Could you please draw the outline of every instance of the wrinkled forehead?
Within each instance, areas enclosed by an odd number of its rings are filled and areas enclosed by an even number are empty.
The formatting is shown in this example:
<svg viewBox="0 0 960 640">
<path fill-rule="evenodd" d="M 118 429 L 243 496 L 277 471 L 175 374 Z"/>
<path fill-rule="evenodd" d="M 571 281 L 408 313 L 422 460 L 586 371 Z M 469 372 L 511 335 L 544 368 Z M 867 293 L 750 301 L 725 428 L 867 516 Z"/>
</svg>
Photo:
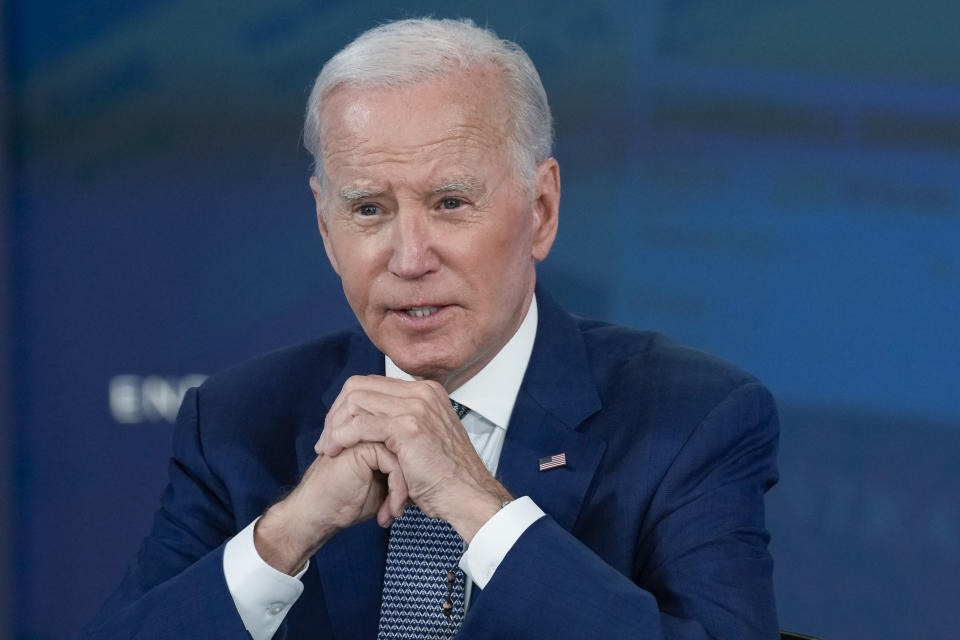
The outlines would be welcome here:
<svg viewBox="0 0 960 640">
<path fill-rule="evenodd" d="M 505 146 L 513 126 L 505 83 L 497 69 L 491 65 L 481 65 L 397 87 L 363 87 L 339 86 L 326 95 L 320 116 L 321 145 L 324 164 L 335 163 L 338 156 L 351 150 L 391 149 L 410 150 L 431 145 L 445 137 L 464 138 L 497 147 Z"/>
</svg>

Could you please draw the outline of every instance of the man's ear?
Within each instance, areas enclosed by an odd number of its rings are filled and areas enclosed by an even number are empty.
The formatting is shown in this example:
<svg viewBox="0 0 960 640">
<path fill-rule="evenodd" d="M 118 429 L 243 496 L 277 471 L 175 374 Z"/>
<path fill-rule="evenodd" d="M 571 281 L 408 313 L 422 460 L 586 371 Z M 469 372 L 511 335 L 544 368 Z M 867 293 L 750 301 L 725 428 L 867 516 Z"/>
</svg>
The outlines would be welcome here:
<svg viewBox="0 0 960 640">
<path fill-rule="evenodd" d="M 318 178 L 312 175 L 309 181 L 310 188 L 314 195 L 316 206 L 316 212 L 319 230 L 322 238 L 326 254 L 331 265 L 335 272 L 340 275 L 339 269 L 335 254 L 333 250 L 327 225 L 327 221 L 324 214 L 324 209 L 323 198 Z"/>
<path fill-rule="evenodd" d="M 561 191 L 559 168 L 557 161 L 552 156 L 538 165 L 535 181 L 535 198 L 533 204 L 533 211 L 535 218 L 535 224 L 532 247 L 532 257 L 538 261 L 545 260 L 557 235 L 559 218 L 559 207 Z"/>
</svg>

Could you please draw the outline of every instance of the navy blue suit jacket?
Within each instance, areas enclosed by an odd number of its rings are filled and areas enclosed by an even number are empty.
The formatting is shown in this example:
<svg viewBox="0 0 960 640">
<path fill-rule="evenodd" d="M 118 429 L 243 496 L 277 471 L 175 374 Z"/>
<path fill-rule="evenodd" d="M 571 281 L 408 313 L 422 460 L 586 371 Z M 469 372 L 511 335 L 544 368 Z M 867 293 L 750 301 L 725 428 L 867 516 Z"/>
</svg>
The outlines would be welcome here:
<svg viewBox="0 0 960 640">
<path fill-rule="evenodd" d="M 763 493 L 774 484 L 778 429 L 774 404 L 767 390 L 750 376 L 711 356 L 676 344 L 659 335 L 571 317 L 538 288 L 539 326 L 531 360 L 515 405 L 499 465 L 499 480 L 516 496 L 529 495 L 547 514 L 521 535 L 484 590 L 476 592 L 458 638 L 680 638 L 772 639 L 778 637 L 763 505 Z M 296 485 L 309 463 L 327 411 L 349 375 L 383 373 L 384 359 L 359 328 L 265 356 L 215 376 L 187 394 L 178 419 L 169 482 L 152 528 L 122 583 L 84 633 L 89 637 L 122 638 L 248 637 L 222 577 L 223 543 Z M 315 555 L 303 580 L 305 589 L 277 634 L 292 638 L 376 639 L 387 535 L 373 520 L 340 532 Z M 568 465 L 540 473 L 537 458 L 565 452 Z"/>
</svg>

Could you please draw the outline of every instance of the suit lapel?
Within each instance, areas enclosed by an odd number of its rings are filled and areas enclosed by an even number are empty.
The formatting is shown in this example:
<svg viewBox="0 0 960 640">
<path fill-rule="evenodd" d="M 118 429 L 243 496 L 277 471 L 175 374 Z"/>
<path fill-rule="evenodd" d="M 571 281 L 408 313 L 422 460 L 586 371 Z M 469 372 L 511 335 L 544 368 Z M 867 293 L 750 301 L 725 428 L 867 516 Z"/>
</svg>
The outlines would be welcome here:
<svg viewBox="0 0 960 640">
<path fill-rule="evenodd" d="M 522 393 L 518 400 L 500 459 L 498 479 L 515 496 L 528 495 L 541 508 L 567 530 L 572 530 L 580 510 L 581 504 L 606 447 L 605 441 L 588 436 L 566 426 L 534 402 L 528 394 Z M 539 471 L 538 458 L 565 452 L 567 461 L 565 466 L 543 471 Z"/>
<path fill-rule="evenodd" d="M 328 616 L 337 638 L 358 639 L 376 637 L 377 632 L 388 535 L 388 530 L 382 529 L 373 519 L 337 533 L 311 560 L 310 571 L 316 573 L 322 583 Z M 313 447 L 321 432 L 326 414 L 347 379 L 353 375 L 384 374 L 384 357 L 361 332 L 351 338 L 343 368 L 318 398 L 317 405 L 296 441 L 297 460 L 301 476 L 316 457 Z"/>
<path fill-rule="evenodd" d="M 515 495 L 527 495 L 567 530 L 573 530 L 583 500 L 606 447 L 605 441 L 578 430 L 581 423 L 600 409 L 601 405 L 579 328 L 571 317 L 559 308 L 545 291 L 538 287 L 537 294 L 539 318 L 536 342 L 511 418 L 498 469 L 498 479 Z M 558 453 L 566 453 L 566 466 L 539 472 L 538 459 Z"/>
</svg>

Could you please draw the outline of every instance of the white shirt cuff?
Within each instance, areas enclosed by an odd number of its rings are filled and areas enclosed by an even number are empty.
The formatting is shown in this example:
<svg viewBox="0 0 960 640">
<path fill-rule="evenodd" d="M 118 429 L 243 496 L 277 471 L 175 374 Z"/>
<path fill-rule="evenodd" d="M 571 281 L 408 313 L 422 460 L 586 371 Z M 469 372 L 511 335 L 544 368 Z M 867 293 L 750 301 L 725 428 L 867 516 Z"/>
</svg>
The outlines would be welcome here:
<svg viewBox="0 0 960 640">
<path fill-rule="evenodd" d="M 309 563 L 294 577 L 274 569 L 259 556 L 254 543 L 254 529 L 259 517 L 226 543 L 223 556 L 223 569 L 227 586 L 246 629 L 255 640 L 270 640 L 291 608 L 305 588 L 299 578 L 305 573 Z"/>
<path fill-rule="evenodd" d="M 459 566 L 474 583 L 481 589 L 485 587 L 504 558 L 518 539 L 530 525 L 545 514 L 527 495 L 511 502 L 493 516 L 478 530 L 460 561 Z"/>
</svg>

